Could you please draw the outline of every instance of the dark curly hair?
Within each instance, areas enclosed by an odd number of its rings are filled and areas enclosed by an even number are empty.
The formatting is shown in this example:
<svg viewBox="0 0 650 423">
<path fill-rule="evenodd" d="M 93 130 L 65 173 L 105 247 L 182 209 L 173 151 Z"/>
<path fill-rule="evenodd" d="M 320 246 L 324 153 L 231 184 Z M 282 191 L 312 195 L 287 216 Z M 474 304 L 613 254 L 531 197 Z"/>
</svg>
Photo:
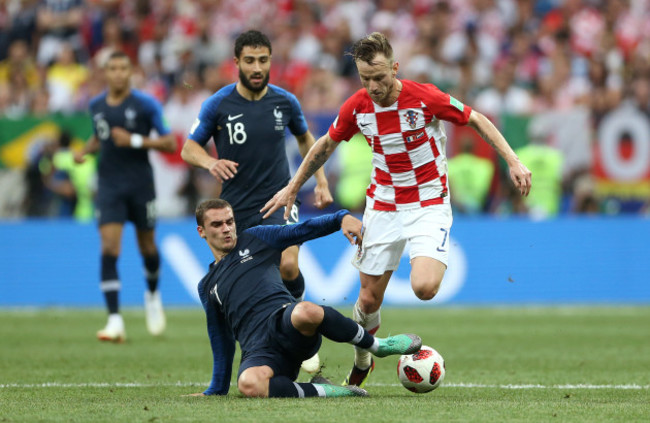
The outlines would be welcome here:
<svg viewBox="0 0 650 423">
<path fill-rule="evenodd" d="M 241 53 L 244 47 L 248 46 L 251 47 L 267 47 L 270 54 L 272 51 L 271 43 L 266 35 L 256 30 L 250 30 L 239 35 L 235 41 L 234 52 L 235 57 L 240 58 Z"/>
</svg>

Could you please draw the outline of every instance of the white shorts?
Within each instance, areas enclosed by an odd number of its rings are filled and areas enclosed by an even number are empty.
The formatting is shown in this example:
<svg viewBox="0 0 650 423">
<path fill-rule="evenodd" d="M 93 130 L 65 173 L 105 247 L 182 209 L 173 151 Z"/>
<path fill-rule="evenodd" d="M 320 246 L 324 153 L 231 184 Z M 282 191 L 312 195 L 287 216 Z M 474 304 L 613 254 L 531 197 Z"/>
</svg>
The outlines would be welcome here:
<svg viewBox="0 0 650 423">
<path fill-rule="evenodd" d="M 450 204 L 441 204 L 417 209 L 397 211 L 379 211 L 366 208 L 363 218 L 363 241 L 352 261 L 353 265 L 363 273 L 371 275 L 380 275 L 389 270 L 397 270 L 407 241 L 410 245 L 409 254 L 411 260 L 416 257 L 429 257 L 448 265 L 449 234 L 453 219 Z"/>
</svg>

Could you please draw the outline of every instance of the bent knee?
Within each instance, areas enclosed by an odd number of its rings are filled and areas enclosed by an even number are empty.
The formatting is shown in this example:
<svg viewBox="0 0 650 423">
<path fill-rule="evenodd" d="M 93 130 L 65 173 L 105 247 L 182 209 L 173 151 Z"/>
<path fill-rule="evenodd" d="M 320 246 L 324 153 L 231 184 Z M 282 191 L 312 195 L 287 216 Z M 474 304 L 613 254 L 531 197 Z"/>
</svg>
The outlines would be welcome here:
<svg viewBox="0 0 650 423">
<path fill-rule="evenodd" d="M 438 292 L 442 281 L 443 280 L 435 278 L 436 279 L 431 279 L 416 281 L 412 282 L 413 291 L 418 298 L 425 301 L 433 299 Z"/>
<path fill-rule="evenodd" d="M 292 322 L 297 323 L 300 325 L 318 325 L 322 322 L 324 313 L 322 307 L 307 301 L 302 301 L 296 305 L 292 313 Z"/>
<path fill-rule="evenodd" d="M 241 382 L 241 380 L 238 384 L 238 388 L 241 394 L 247 397 L 268 397 L 268 382 L 265 390 L 260 384 Z"/>
<path fill-rule="evenodd" d="M 279 268 L 281 273 L 282 279 L 290 281 L 294 280 L 298 277 L 299 273 L 298 261 L 291 258 L 283 258 Z"/>
<path fill-rule="evenodd" d="M 374 292 L 371 290 L 364 290 L 362 289 L 359 294 L 358 302 L 362 312 L 366 313 L 370 313 L 374 312 L 379 309 L 383 301 L 383 293 L 378 292 Z"/>
<path fill-rule="evenodd" d="M 120 244 L 118 243 L 114 243 L 108 242 L 106 243 L 102 243 L 101 248 L 101 254 L 104 255 L 108 255 L 118 257 L 120 254 Z"/>
<path fill-rule="evenodd" d="M 238 379 L 238 389 L 245 397 L 268 397 L 269 381 L 271 374 L 263 369 L 255 369 L 251 368 L 243 372 Z"/>
</svg>

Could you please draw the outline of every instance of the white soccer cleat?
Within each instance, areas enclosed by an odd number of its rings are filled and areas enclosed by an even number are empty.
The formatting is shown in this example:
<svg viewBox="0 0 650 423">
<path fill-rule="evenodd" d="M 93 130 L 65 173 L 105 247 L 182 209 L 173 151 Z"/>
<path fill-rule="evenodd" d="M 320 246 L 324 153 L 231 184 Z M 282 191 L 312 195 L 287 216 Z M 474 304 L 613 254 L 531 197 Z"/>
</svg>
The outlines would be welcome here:
<svg viewBox="0 0 650 423">
<path fill-rule="evenodd" d="M 318 372 L 320 369 L 320 361 L 318 353 L 315 354 L 315 355 L 308 359 L 302 362 L 301 366 L 302 370 L 306 371 L 308 373 L 313 373 L 311 374 Z"/>
<path fill-rule="evenodd" d="M 156 336 L 162 334 L 166 327 L 166 320 L 159 291 L 151 292 L 147 290 L 145 293 L 144 297 L 146 320 L 147 329 L 152 335 Z"/>
<path fill-rule="evenodd" d="M 97 338 L 101 341 L 108 341 L 112 342 L 121 343 L 126 340 L 126 335 L 124 323 L 121 315 L 117 314 L 109 314 L 107 325 L 102 329 L 97 332 Z"/>
</svg>

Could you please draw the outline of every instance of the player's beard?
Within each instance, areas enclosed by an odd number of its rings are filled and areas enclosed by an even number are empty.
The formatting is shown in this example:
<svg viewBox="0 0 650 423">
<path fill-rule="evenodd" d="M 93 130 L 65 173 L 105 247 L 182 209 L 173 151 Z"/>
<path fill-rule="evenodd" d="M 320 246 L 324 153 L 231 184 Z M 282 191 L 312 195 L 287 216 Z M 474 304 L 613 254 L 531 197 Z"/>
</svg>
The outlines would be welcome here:
<svg viewBox="0 0 650 423">
<path fill-rule="evenodd" d="M 266 75 L 263 79 L 262 83 L 258 86 L 253 86 L 250 81 L 243 72 L 240 67 L 239 72 L 239 79 L 244 86 L 244 87 L 253 92 L 262 92 L 269 82 L 270 72 L 266 74 Z"/>
</svg>

